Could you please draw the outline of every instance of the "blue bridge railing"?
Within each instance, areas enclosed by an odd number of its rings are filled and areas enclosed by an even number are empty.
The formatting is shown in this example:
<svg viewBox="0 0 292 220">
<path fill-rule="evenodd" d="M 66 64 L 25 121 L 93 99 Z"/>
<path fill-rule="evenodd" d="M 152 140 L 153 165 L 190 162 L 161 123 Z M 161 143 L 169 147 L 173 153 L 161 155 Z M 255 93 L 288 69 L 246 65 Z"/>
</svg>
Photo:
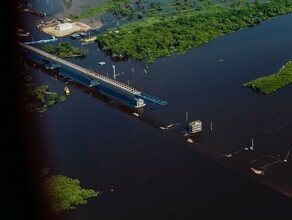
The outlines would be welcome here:
<svg viewBox="0 0 292 220">
<path fill-rule="evenodd" d="M 163 100 L 160 99 L 152 96 L 142 92 L 138 95 L 136 95 L 136 97 L 141 98 L 147 101 L 151 102 L 155 104 L 161 105 L 162 106 L 167 105 L 167 101 Z"/>
</svg>

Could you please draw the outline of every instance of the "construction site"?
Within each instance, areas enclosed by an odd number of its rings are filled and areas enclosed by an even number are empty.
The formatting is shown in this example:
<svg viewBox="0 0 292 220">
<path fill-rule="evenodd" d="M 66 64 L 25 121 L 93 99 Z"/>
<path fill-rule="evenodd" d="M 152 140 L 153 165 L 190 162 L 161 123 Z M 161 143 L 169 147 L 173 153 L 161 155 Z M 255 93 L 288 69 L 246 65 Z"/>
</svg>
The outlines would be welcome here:
<svg viewBox="0 0 292 220">
<path fill-rule="evenodd" d="M 42 22 L 38 25 L 38 29 L 39 28 L 45 33 L 55 37 L 63 37 L 68 36 L 75 33 L 82 32 L 86 32 L 90 30 L 91 28 L 90 26 L 84 23 L 77 21 L 71 21 L 70 19 L 66 18 L 64 19 L 55 19 L 51 21 L 46 22 Z"/>
</svg>

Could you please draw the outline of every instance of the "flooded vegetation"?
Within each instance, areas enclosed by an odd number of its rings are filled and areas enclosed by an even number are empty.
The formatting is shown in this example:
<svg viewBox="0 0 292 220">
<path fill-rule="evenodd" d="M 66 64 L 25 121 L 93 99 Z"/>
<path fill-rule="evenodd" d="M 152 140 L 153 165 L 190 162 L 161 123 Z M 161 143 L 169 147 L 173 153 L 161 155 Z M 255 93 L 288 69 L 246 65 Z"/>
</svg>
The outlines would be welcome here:
<svg viewBox="0 0 292 220">
<path fill-rule="evenodd" d="M 261 77 L 247 83 L 243 84 L 243 86 L 250 88 L 257 92 L 264 94 L 269 94 L 274 92 L 283 87 L 288 85 L 292 83 L 292 63 L 290 60 L 288 63 L 281 68 L 279 72 L 263 77 Z"/>
<path fill-rule="evenodd" d="M 58 43 L 58 45 L 56 46 L 50 44 L 48 45 L 43 45 L 42 48 L 45 51 L 49 53 L 54 54 L 61 57 L 61 58 L 76 57 L 83 57 L 86 55 L 86 51 L 85 50 L 78 47 L 76 47 L 70 44 L 70 42 L 61 42 L 63 43 Z"/>
<path fill-rule="evenodd" d="M 50 90 L 49 86 L 45 84 L 40 85 L 35 82 L 34 81 L 32 76 L 28 73 L 24 73 L 22 76 L 23 89 L 22 104 L 24 105 L 24 109 L 28 112 L 43 112 L 47 111 L 47 109 L 59 103 L 63 102 L 67 99 L 64 95 L 60 95 L 55 91 Z"/>
<path fill-rule="evenodd" d="M 73 0 L 70 9 L 63 12 L 69 14 L 72 8 L 83 5 L 75 15 L 77 20 L 88 9 L 107 3 L 107 9 L 99 15 L 105 26 L 90 32 L 91 36 L 99 36 L 100 41 L 87 44 L 82 40 L 63 37 L 62 41 L 86 50 L 86 56 L 82 59 L 73 56 L 64 59 L 101 75 L 167 100 L 168 105 L 160 106 L 148 104 L 142 108 L 132 108 L 93 88 L 82 84 L 61 74 L 55 79 L 52 70 L 40 69 L 36 66 L 31 66 L 26 73 L 31 73 L 35 81 L 34 86 L 47 85 L 41 88 L 38 102 L 51 100 L 49 94 L 54 91 L 70 95 L 65 102 L 42 113 L 35 111 L 31 115 L 42 127 L 41 143 L 32 149 L 44 151 L 43 163 L 55 173 L 80 180 L 82 186 L 103 191 L 102 196 L 92 196 L 84 206 L 76 205 L 75 209 L 54 216 L 56 220 L 60 216 L 69 219 L 140 219 L 227 219 L 289 219 L 292 194 L 291 144 L 292 120 L 291 86 L 278 87 L 288 81 L 291 69 L 292 30 L 291 25 L 291 1 L 127 1 L 127 6 L 120 1 Z M 244 83 L 274 73 L 274 82 L 262 81 L 263 91 L 277 85 L 279 91 L 267 96 L 253 94 Z M 48 39 L 47 35 L 32 25 L 40 22 L 30 14 L 25 14 L 30 20 L 23 28 L 31 33 L 30 37 L 18 38 L 26 42 L 33 34 L 35 39 Z M 189 123 L 198 119 L 203 127 L 198 134 L 190 134 Z M 128 54 L 122 59 L 113 59 L 111 52 L 116 47 L 115 55 Z M 34 129 L 28 137 L 37 138 L 34 126 L 30 123 L 30 128 Z M 35 6 L 46 8 L 46 2 L 38 1 Z M 74 190 L 69 193 L 78 192 L 80 188 L 66 187 Z M 60 14 L 64 7 L 60 6 L 56 11 Z M 35 44 L 39 49 L 45 44 Z"/>
<path fill-rule="evenodd" d="M 143 7 L 138 7 L 139 17 L 141 20 L 125 24 L 116 29 L 109 30 L 106 34 L 98 35 L 97 38 L 103 50 L 118 54 L 125 56 L 131 56 L 136 59 L 141 60 L 147 58 L 151 64 L 155 59 L 159 57 L 171 56 L 177 53 L 182 54 L 188 50 L 206 43 L 219 37 L 239 30 L 248 27 L 256 25 L 275 16 L 288 13 L 292 11 L 291 1 L 287 0 L 278 1 L 260 2 L 261 1 L 252 2 L 238 1 L 218 4 L 212 1 L 185 1 L 182 5 L 180 1 L 174 1 L 173 5 L 174 9 L 171 13 L 165 13 L 160 4 L 151 2 L 148 7 L 148 13 L 139 10 Z M 130 21 L 134 15 L 134 9 L 129 6 L 125 8 L 117 7 L 110 10 L 118 19 L 125 17 Z"/>
<path fill-rule="evenodd" d="M 45 193 L 48 197 L 47 204 L 50 211 L 54 214 L 58 214 L 65 211 L 75 209 L 77 206 L 86 204 L 88 200 L 92 197 L 100 196 L 101 192 L 90 189 L 86 189 L 81 186 L 80 180 L 72 178 L 62 175 L 53 175 L 49 174 L 48 169 L 42 169 L 42 180 L 44 188 Z"/>
</svg>

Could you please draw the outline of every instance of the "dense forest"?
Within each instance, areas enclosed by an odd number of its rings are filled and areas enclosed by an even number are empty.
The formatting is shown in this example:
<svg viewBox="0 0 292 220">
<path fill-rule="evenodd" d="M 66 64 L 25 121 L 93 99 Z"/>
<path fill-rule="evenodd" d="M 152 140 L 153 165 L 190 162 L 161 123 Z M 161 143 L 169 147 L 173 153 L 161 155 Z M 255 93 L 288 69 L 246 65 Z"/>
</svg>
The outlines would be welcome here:
<svg viewBox="0 0 292 220">
<path fill-rule="evenodd" d="M 290 13 L 292 10 L 292 0 L 251 1 L 243 0 L 222 0 L 218 1 L 208 0 L 174 0 L 171 4 L 156 2 L 147 3 L 147 7 L 142 7 L 144 4 L 137 0 L 133 9 L 128 0 L 124 2 L 120 1 L 113 7 L 108 7 L 107 11 L 113 13 L 120 19 L 136 16 L 138 19 L 123 25 L 117 28 L 109 29 L 107 33 L 98 35 L 97 40 L 101 49 L 111 54 L 118 54 L 124 56 L 131 56 L 136 59 L 141 60 L 146 58 L 150 62 L 154 62 L 156 58 L 185 53 L 188 50 L 206 43 L 219 37 L 239 30 L 244 28 L 251 27 L 279 15 Z"/>
</svg>

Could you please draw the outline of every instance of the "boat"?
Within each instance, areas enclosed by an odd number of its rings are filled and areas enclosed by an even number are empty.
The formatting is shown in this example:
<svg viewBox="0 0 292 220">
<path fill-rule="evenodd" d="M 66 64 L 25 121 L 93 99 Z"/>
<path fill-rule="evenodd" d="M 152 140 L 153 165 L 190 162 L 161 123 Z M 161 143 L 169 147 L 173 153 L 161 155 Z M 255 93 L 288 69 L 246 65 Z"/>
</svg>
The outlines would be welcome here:
<svg viewBox="0 0 292 220">
<path fill-rule="evenodd" d="M 103 65 L 107 63 L 102 61 L 97 63 L 100 65 Z"/>
<path fill-rule="evenodd" d="M 253 151 L 254 150 L 254 146 L 253 137 L 252 140 L 251 138 L 252 142 L 251 146 L 246 147 L 245 150 L 248 150 Z"/>
<path fill-rule="evenodd" d="M 67 95 L 70 95 L 70 91 L 67 85 L 66 85 L 64 89 L 64 93 Z"/>
<path fill-rule="evenodd" d="M 192 143 L 193 143 L 193 141 L 190 137 L 188 140 L 187 138 L 187 142 Z"/>
<path fill-rule="evenodd" d="M 284 160 L 282 160 L 286 163 L 290 153 L 290 150 L 289 150 Z"/>
<path fill-rule="evenodd" d="M 229 154 L 225 153 L 224 156 L 228 158 L 231 158 L 232 156 L 232 154 L 228 153 Z"/>
<path fill-rule="evenodd" d="M 264 175 L 264 171 L 262 170 L 258 170 L 252 167 L 249 168 L 256 174 L 259 175 Z"/>
<path fill-rule="evenodd" d="M 174 125 L 172 124 L 168 125 L 165 127 L 170 128 Z"/>
<path fill-rule="evenodd" d="M 85 38 L 80 39 L 80 41 L 83 43 L 81 44 L 85 44 L 94 43 L 96 40 L 96 36 L 91 36 L 93 37 Z"/>
</svg>

